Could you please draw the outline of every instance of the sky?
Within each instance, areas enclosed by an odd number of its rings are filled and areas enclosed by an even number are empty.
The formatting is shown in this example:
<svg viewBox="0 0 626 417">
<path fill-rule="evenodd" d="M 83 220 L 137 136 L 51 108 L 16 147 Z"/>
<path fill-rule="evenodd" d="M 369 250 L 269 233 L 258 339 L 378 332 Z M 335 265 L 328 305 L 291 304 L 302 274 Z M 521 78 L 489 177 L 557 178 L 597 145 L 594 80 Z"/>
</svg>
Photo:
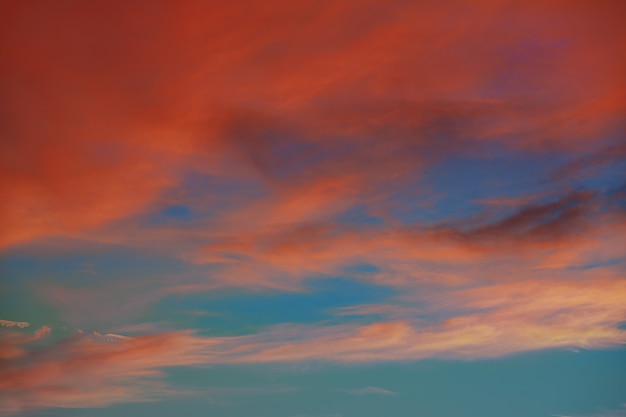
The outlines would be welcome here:
<svg viewBox="0 0 626 417">
<path fill-rule="evenodd" d="M 626 417 L 626 25 L 626 2 L 611 0 L 347 0 L 181 1 L 159 0 L 0 1 L 0 416 L 54 417 L 171 416 L 207 417 Z"/>
</svg>

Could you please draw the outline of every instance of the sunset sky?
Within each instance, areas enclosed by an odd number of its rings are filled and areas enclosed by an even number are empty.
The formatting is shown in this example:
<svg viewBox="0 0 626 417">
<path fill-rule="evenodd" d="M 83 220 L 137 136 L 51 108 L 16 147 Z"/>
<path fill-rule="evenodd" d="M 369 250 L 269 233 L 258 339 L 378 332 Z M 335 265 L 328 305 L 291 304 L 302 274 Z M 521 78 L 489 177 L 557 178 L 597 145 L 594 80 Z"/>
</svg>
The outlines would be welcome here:
<svg viewBox="0 0 626 417">
<path fill-rule="evenodd" d="M 626 417 L 626 0 L 233 0 L 229 1 L 169 0 L 0 1 L 0 416 L 62 417 Z"/>
</svg>

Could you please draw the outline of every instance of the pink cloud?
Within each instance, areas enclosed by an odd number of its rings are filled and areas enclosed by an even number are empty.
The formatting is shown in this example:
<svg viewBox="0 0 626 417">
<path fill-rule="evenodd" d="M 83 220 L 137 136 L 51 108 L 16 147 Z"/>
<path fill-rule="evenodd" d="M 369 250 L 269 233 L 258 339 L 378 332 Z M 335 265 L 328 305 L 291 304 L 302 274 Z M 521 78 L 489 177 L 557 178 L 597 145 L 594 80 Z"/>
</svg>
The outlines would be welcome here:
<svg viewBox="0 0 626 417">
<path fill-rule="evenodd" d="M 22 346 L 24 344 L 38 340 L 50 333 L 51 328 L 47 326 L 43 326 L 32 335 L 27 335 L 15 332 L 2 333 L 0 336 L 0 360 L 12 359 L 21 357 L 26 353 Z"/>
<path fill-rule="evenodd" d="M 620 127 L 626 106 L 624 6 L 613 2 L 549 0 L 518 2 L 366 2 L 271 1 L 215 4 L 191 0 L 185 5 L 112 2 L 106 6 L 71 0 L 66 7 L 13 2 L 0 19 L 5 64 L 0 69 L 3 150 L 0 177 L 0 213 L 0 248 L 61 236 L 122 245 L 179 257 L 193 266 L 211 266 L 210 274 L 151 278 L 79 289 L 52 284 L 38 290 L 72 324 L 90 320 L 139 333 L 155 330 L 154 325 L 123 325 L 165 297 L 213 290 L 224 286 L 306 292 L 306 278 L 336 276 L 355 264 L 369 263 L 377 272 L 353 273 L 355 278 L 401 290 L 401 304 L 349 306 L 334 313 L 342 316 L 381 314 L 385 320 L 367 326 L 356 322 L 333 326 L 277 326 L 253 335 L 223 338 L 198 336 L 192 332 L 164 332 L 127 338 L 104 332 L 43 344 L 46 326 L 30 336 L 11 331 L 24 323 L 0 320 L 2 328 L 0 391 L 3 411 L 18 412 L 41 407 L 96 407 L 123 402 L 146 401 L 180 393 L 164 382 L 166 368 L 175 366 L 306 361 L 358 362 L 412 360 L 434 357 L 477 359 L 540 349 L 609 347 L 626 344 L 623 271 L 605 264 L 623 257 L 626 232 L 622 207 L 599 193 L 562 190 L 562 182 L 620 159 L 624 144 L 606 148 L 597 138 L 612 137 Z M 450 155 L 492 144 L 537 155 L 547 152 L 590 154 L 553 175 L 560 194 L 486 200 L 480 217 L 458 221 L 404 225 L 393 215 L 394 191 L 428 197 L 433 190 L 412 188 L 424 169 Z M 206 216 L 190 226 L 147 226 L 136 217 L 174 203 L 186 204 Z M 239 181 L 255 187 L 255 192 L 223 196 L 185 183 L 189 172 L 211 175 L 225 187 Z M 336 223 L 337 216 L 364 205 L 382 224 L 356 228 Z M 414 318 L 419 313 L 440 313 L 447 318 L 433 322 Z"/>
<path fill-rule="evenodd" d="M 189 332 L 172 332 L 126 338 L 113 334 L 78 335 L 71 339 L 54 343 L 39 351 L 25 350 L 22 345 L 39 338 L 48 331 L 44 328 L 32 337 L 7 336 L 3 341 L 15 353 L 5 358 L 19 357 L 19 361 L 6 362 L 1 374 L 0 392 L 4 411 L 17 411 L 40 407 L 96 407 L 121 402 L 156 400 L 164 396 L 181 394 L 164 382 L 164 369 L 169 367 L 221 364 L 316 361 L 350 363 L 417 360 L 426 358 L 481 359 L 543 349 L 566 348 L 605 348 L 626 344 L 626 331 L 618 327 L 626 317 L 626 308 L 623 302 L 626 292 L 626 283 L 619 279 L 591 280 L 535 281 L 503 283 L 455 291 L 446 295 L 449 304 L 433 302 L 428 308 L 430 313 L 444 313 L 450 317 L 439 321 L 417 319 L 408 315 L 401 318 L 364 325 L 352 323 L 330 326 L 292 325 L 278 325 L 256 334 L 233 337 L 217 337 L 199 336 Z"/>
<path fill-rule="evenodd" d="M 421 292 L 427 285 L 429 297 L 458 287 L 481 286 L 489 283 L 546 280 L 620 278 L 619 267 L 610 263 L 623 256 L 625 240 L 623 215 L 600 195 L 574 193 L 549 203 L 524 204 L 520 207 L 507 207 L 502 217 L 500 209 L 486 209 L 483 217 L 434 227 L 428 224 L 405 227 L 378 226 L 355 228 L 332 223 L 316 224 L 291 224 L 268 226 L 257 231 L 231 233 L 166 229 L 168 242 L 173 245 L 180 241 L 183 248 L 187 239 L 201 240 L 206 239 L 214 242 L 197 249 L 188 246 L 189 252 L 181 256 L 208 272 L 177 275 L 174 282 L 167 276 L 140 278 L 109 285 L 102 289 L 97 286 L 77 288 L 49 285 L 41 289 L 40 296 L 61 310 L 65 319 L 76 325 L 87 322 L 120 327 L 129 320 L 139 316 L 150 306 L 169 296 L 212 291 L 222 287 L 234 286 L 255 290 L 307 291 L 306 279 L 344 274 L 346 269 L 356 264 L 366 263 L 377 268 L 370 272 L 350 272 L 350 276 L 374 284 L 402 288 L 403 293 Z M 147 233 L 145 244 L 156 237 Z M 597 268 L 584 269 L 589 264 Z"/>
<path fill-rule="evenodd" d="M 201 361 L 196 352 L 198 342 L 187 333 L 173 333 L 135 338 L 122 338 L 111 335 L 80 335 L 53 345 L 42 351 L 32 353 L 24 360 L 6 363 L 0 374 L 0 410 L 7 412 L 21 412 L 44 407 L 62 407 L 67 408 L 98 407 L 116 403 L 150 401 L 159 396 L 168 395 L 176 392 L 159 380 L 162 366 L 189 365 Z"/>
<path fill-rule="evenodd" d="M 615 129 L 625 106 L 624 60 L 620 48 L 625 38 L 619 17 L 622 6 L 594 2 L 530 1 L 522 5 L 456 2 L 445 7 L 435 3 L 348 2 L 337 5 L 277 0 L 238 7 L 192 1 L 184 8 L 169 3 L 151 7 L 151 11 L 119 4 L 106 9 L 73 1 L 65 8 L 13 5 L 3 15 L 3 50 L 8 62 L 1 73 L 8 105 L 3 105 L 5 146 L 2 173 L 2 201 L 12 201 L 0 212 L 3 247 L 54 235 L 77 236 L 147 210 L 169 190 L 181 185 L 186 170 L 209 172 L 228 178 L 253 178 L 266 183 L 273 199 L 240 205 L 228 218 L 246 225 L 306 221 L 322 218 L 351 205 L 378 197 L 391 184 L 418 176 L 421 168 L 441 156 L 492 140 L 520 149 L 595 149 L 597 137 Z M 294 140 L 302 147 L 304 159 L 288 160 L 275 151 Z M 321 155 L 331 155 L 287 177 L 274 173 L 301 166 Z M 499 87 L 490 84 L 506 75 L 514 80 Z M 107 21 L 115 21 L 119 31 L 111 35 Z M 434 138 L 447 137 L 445 147 Z M 288 132 L 289 141 L 274 133 Z M 139 15 L 143 30 L 136 30 Z"/>
</svg>

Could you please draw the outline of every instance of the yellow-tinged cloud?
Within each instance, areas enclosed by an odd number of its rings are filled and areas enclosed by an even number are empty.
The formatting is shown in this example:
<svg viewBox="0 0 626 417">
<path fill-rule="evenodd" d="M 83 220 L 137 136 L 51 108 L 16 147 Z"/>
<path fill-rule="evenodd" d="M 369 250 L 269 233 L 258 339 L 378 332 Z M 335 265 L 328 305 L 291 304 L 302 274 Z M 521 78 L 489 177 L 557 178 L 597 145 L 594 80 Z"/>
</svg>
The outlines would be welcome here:
<svg viewBox="0 0 626 417">
<path fill-rule="evenodd" d="M 427 321 L 406 315 L 402 318 L 367 325 L 349 324 L 329 326 L 279 325 L 257 334 L 233 337 L 206 337 L 187 332 L 172 332 L 126 338 L 115 335 L 78 335 L 71 339 L 50 345 L 44 350 L 31 354 L 24 345 L 46 333 L 44 328 L 36 336 L 17 338 L 11 334 L 3 339 L 4 351 L 11 353 L 4 358 L 20 357 L 20 361 L 8 361 L 0 372 L 0 402 L 4 411 L 19 411 L 40 407 L 96 407 L 120 402 L 151 401 L 167 395 L 177 395 L 176 390 L 162 382 L 163 369 L 169 367 L 220 364 L 315 361 L 350 363 L 416 360 L 426 358 L 478 359 L 543 349 L 566 348 L 604 348 L 626 344 L 626 331 L 618 326 L 626 320 L 626 281 L 615 279 L 585 281 L 533 281 L 498 284 L 453 292 L 448 296 L 454 307 L 443 305 L 435 313 L 446 313 L 451 317 L 440 321 Z"/>
</svg>

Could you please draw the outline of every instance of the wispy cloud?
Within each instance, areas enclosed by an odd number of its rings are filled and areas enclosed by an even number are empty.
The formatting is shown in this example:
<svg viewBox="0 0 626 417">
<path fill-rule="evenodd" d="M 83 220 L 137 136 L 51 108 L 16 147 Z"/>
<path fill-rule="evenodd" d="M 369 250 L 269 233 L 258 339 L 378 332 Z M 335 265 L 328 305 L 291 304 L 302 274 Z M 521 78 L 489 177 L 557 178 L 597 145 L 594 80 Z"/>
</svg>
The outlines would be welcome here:
<svg viewBox="0 0 626 417">
<path fill-rule="evenodd" d="M 299 414 L 289 417 L 343 417 L 343 414 L 341 413 L 331 413 L 329 414 L 317 414 L 313 415 L 307 414 Z"/>
<path fill-rule="evenodd" d="M 12 201 L 11 208 L 3 208 L 3 246 L 56 235 L 75 236 L 147 210 L 167 190 L 184 184 L 185 172 L 191 170 L 268 185 L 272 199 L 240 202 L 227 218 L 241 224 L 310 221 L 377 198 L 384 189 L 412 182 L 431 161 L 490 141 L 518 149 L 547 150 L 595 149 L 597 137 L 614 131 L 623 109 L 620 49 L 624 36 L 613 8 L 584 2 L 569 7 L 557 2 L 532 1 L 504 10 L 489 3 L 452 2 L 459 16 L 433 1 L 411 5 L 371 1 L 365 9 L 358 1 L 323 7 L 312 1 L 291 4 L 277 0 L 260 3 L 248 2 L 252 16 L 265 16 L 274 23 L 271 30 L 230 5 L 210 6 L 196 1 L 183 11 L 178 5 L 161 4 L 143 19 L 147 27 L 156 29 L 154 39 L 136 35 L 129 10 L 113 6 L 103 18 L 119 21 L 120 32 L 115 37 L 93 22 L 95 6 L 82 5 L 60 10 L 15 6 L 3 19 L 8 34 L 5 53 L 9 63 L 1 74 L 11 106 L 6 117 L 11 159 L 3 173 L 3 200 Z M 63 26 L 63 32 L 44 25 L 24 32 L 20 16 L 49 16 Z M 107 58 L 93 54 L 87 43 L 67 48 L 68 38 L 99 42 L 112 52 Z M 302 150 L 296 158 L 283 157 L 285 149 L 294 144 Z M 260 59 L 279 43 L 285 51 L 268 59 Z M 306 30 L 295 30 L 292 22 L 303 18 L 310 23 Z M 142 89 L 123 88 L 138 79 L 145 80 Z M 481 22 L 479 26 L 461 24 L 460 17 Z M 545 41 L 529 42 L 528 27 L 534 28 L 533 38 Z M 30 162 L 31 170 L 20 169 L 22 160 Z M 503 37 L 502 21 L 511 21 Z M 248 77 L 244 68 L 252 68 L 256 77 Z M 90 61 L 102 70 L 85 69 Z M 279 9 L 290 19 L 274 16 Z M 469 61 L 462 51 L 474 51 Z M 210 57 L 201 52 L 207 48 L 214 52 Z M 80 99 L 67 91 L 81 91 Z M 568 40 L 566 48 L 555 39 Z M 313 28 L 328 28 L 323 35 Z M 23 50 L 48 52 L 23 54 Z"/>
<path fill-rule="evenodd" d="M 7 320 L 0 320 L 0 326 L 5 327 L 14 327 L 23 328 L 27 327 L 31 324 L 27 322 L 19 322 Z"/>
<path fill-rule="evenodd" d="M 394 396 L 398 394 L 392 391 L 377 387 L 370 386 L 368 387 L 353 389 L 343 390 L 346 392 L 355 395 L 363 396 L 364 395 L 373 395 Z"/>
<path fill-rule="evenodd" d="M 23 356 L 27 353 L 23 348 L 23 345 L 43 338 L 51 332 L 51 328 L 48 326 L 43 326 L 32 334 L 28 334 L 13 332 L 6 333 L 4 332 L 0 332 L 0 360 L 9 360 L 19 358 Z"/>
<path fill-rule="evenodd" d="M 566 415 L 558 414 L 552 414 L 552 416 L 559 417 L 621 417 L 626 416 L 626 403 L 621 407 L 623 408 L 608 410 L 601 410 L 593 413 L 587 414 L 570 414 Z"/>
<path fill-rule="evenodd" d="M 102 407 L 118 403 L 148 401 L 181 393 L 165 382 L 167 367 L 313 361 L 347 363 L 417 360 L 427 358 L 478 359 L 544 349 L 607 348 L 626 344 L 624 262 L 626 243 L 623 119 L 626 102 L 624 5 L 614 2 L 529 0 L 524 2 L 286 1 L 207 2 L 191 0 L 182 7 L 176 2 L 159 2 L 143 8 L 112 1 L 105 9 L 91 2 L 69 2 L 67 7 L 15 1 L 0 17 L 4 62 L 0 69 L 2 158 L 0 204 L 0 251 L 49 255 L 101 250 L 104 245 L 175 261 L 182 271 L 147 274 L 133 270 L 117 282 L 85 262 L 80 269 L 90 280 L 33 279 L 29 289 L 70 325 L 104 330 L 48 341 L 49 326 L 27 334 L 28 323 L 0 319 L 1 409 L 13 412 L 50 407 Z M 278 323 L 241 336 L 215 337 L 204 331 L 170 329 L 208 321 L 211 313 L 186 305 L 180 321 L 160 322 L 144 316 L 162 307 L 164 299 L 228 290 L 307 292 L 309 280 L 342 277 L 388 289 L 396 295 L 325 310 L 333 320 L 305 325 Z M 506 163 L 484 173 L 451 179 L 436 173 L 454 171 L 469 159 L 482 167 L 501 160 L 503 154 L 524 162 L 519 174 Z M 382 388 L 365 387 L 350 393 L 387 395 Z M 184 208 L 184 216 L 169 215 L 172 207 Z M 480 192 L 465 190 L 471 181 Z"/>
<path fill-rule="evenodd" d="M 626 344 L 626 331 L 619 327 L 626 313 L 623 300 L 626 295 L 624 280 L 596 280 L 588 282 L 527 282 L 498 284 L 486 287 L 461 290 L 453 297 L 460 310 L 458 314 L 439 322 L 403 320 L 376 322 L 372 324 L 315 325 L 278 325 L 256 334 L 225 337 L 200 336 L 189 331 L 162 333 L 127 338 L 112 334 L 80 334 L 70 339 L 53 343 L 44 350 L 32 354 L 22 346 L 39 338 L 48 331 L 44 328 L 32 337 L 9 336 L 2 341 L 21 361 L 8 364 L 1 372 L 0 395 L 4 398 L 6 410 L 20 410 L 32 407 L 95 407 L 121 402 L 151 401 L 164 396 L 176 395 L 177 390 L 163 382 L 163 370 L 172 366 L 313 361 L 351 363 L 414 360 L 426 358 L 476 359 L 496 357 L 531 350 L 555 348 L 600 348 Z M 351 393 L 370 394 L 385 394 L 378 387 L 367 387 Z"/>
</svg>

